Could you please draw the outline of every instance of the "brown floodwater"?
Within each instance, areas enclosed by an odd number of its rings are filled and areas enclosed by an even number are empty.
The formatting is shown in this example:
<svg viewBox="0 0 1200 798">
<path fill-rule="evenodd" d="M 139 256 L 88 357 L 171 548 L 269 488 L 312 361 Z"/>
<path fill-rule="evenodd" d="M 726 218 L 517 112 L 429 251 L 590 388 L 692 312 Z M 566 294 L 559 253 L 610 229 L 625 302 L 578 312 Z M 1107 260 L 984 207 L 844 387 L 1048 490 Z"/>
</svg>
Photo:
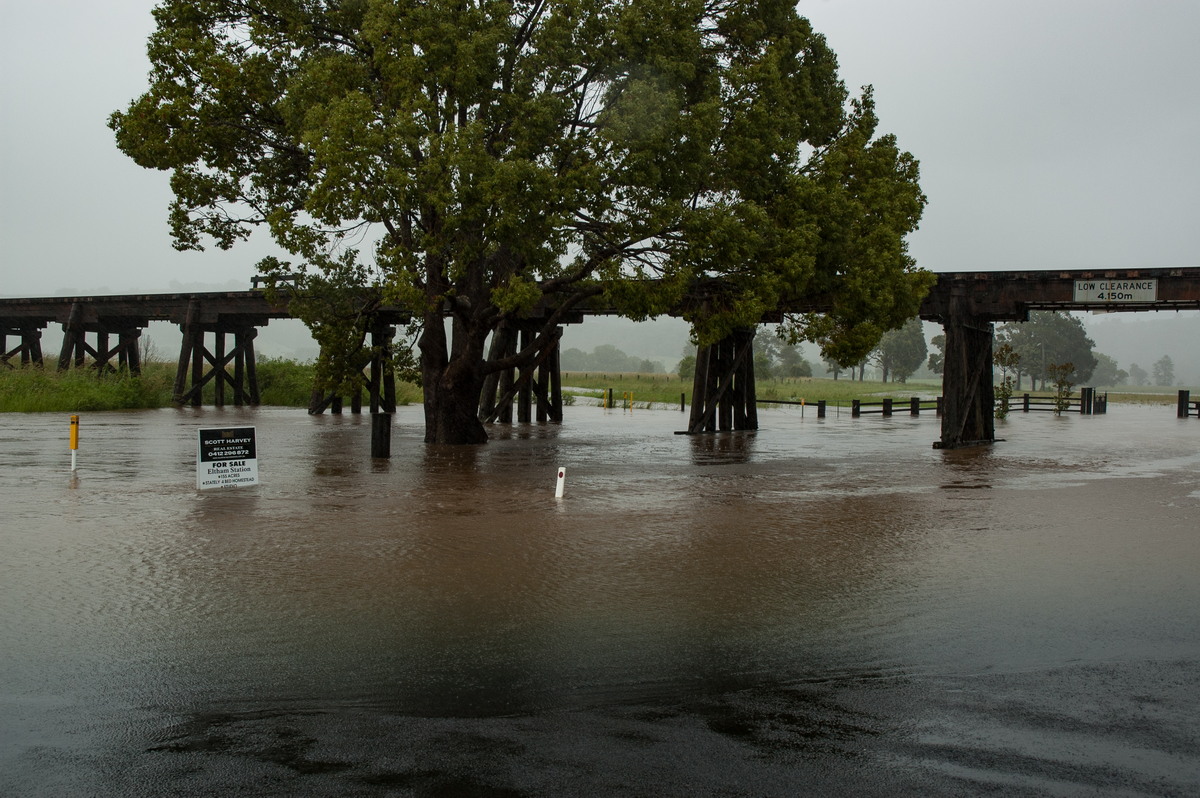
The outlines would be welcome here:
<svg viewBox="0 0 1200 798">
<path fill-rule="evenodd" d="M 399 409 L 389 461 L 369 458 L 370 416 L 317 416 L 280 408 L 83 413 L 77 471 L 71 473 L 66 414 L 0 415 L 0 795 L 897 795 L 1200 795 L 1200 419 L 1176 420 L 1173 407 L 1116 406 L 1105 416 L 1015 415 L 997 426 L 1001 444 L 947 453 L 930 448 L 940 431 L 933 416 L 818 420 L 811 409 L 762 410 L 758 433 L 682 437 L 680 412 L 568 407 L 564 424 L 495 427 L 485 447 L 449 448 L 423 445 L 420 408 Z M 255 426 L 260 486 L 196 491 L 197 428 Z M 565 497 L 553 496 L 558 467 L 566 467 Z"/>
</svg>

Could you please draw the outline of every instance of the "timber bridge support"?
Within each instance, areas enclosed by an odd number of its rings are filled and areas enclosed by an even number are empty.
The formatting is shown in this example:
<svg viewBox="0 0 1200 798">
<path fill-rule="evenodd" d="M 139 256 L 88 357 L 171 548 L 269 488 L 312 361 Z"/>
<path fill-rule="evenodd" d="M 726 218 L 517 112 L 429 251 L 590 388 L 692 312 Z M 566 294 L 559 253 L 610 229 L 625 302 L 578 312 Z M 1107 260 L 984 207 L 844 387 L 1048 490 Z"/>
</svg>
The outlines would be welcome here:
<svg viewBox="0 0 1200 798">
<path fill-rule="evenodd" d="M 0 352 L 4 365 L 13 366 L 10 360 L 19 356 L 22 365 L 43 365 L 43 353 L 40 341 L 43 328 L 56 322 L 62 325 L 63 340 L 57 363 L 58 370 L 87 367 L 100 371 L 123 369 L 136 375 L 141 372 L 140 338 L 151 320 L 178 323 L 183 336 L 173 392 L 176 403 L 200 406 L 205 387 L 212 383 L 215 404 L 222 407 L 228 399 L 237 405 L 259 402 L 253 343 L 258 327 L 264 326 L 273 318 L 289 318 L 286 305 L 271 305 L 261 291 L 238 292 L 19 299 L 0 299 Z M 6 337 L 19 336 L 20 344 L 10 351 Z"/>
<path fill-rule="evenodd" d="M 1165 269 L 940 273 L 936 284 L 921 305 L 920 318 L 943 324 L 946 339 L 943 381 L 944 407 L 940 440 L 933 445 L 938 448 L 953 448 L 994 441 L 993 334 L 995 322 L 1027 321 L 1032 310 L 1125 312 L 1200 309 L 1200 268 Z"/>
<path fill-rule="evenodd" d="M 0 298 L 0 366 L 40 365 L 43 359 L 42 332 L 49 323 L 61 323 L 64 335 L 58 367 L 140 370 L 139 339 L 151 320 L 178 323 L 183 334 L 174 389 L 177 402 L 199 406 L 210 382 L 215 403 L 257 404 L 259 400 L 254 347 L 257 330 L 275 318 L 290 318 L 286 298 L 271 304 L 262 291 L 24 299 Z M 942 428 L 937 447 L 950 448 L 994 441 L 992 347 L 995 323 L 1026 320 L 1032 310 L 1125 312 L 1200 309 L 1200 268 L 1163 269 L 941 273 L 920 309 L 920 318 L 944 325 L 946 336 Z M 545 322 L 545 316 L 507 322 L 494 333 L 489 360 L 502 360 L 532 349 L 532 360 L 521 366 L 498 370 L 486 379 L 478 411 L 484 421 L 512 424 L 512 403 L 516 398 L 518 421 L 562 421 L 562 401 L 559 350 L 562 327 L 545 337 L 535 335 Z M 756 429 L 752 341 L 754 330 L 738 330 L 724 340 L 699 350 L 688 433 Z M 395 409 L 395 382 L 384 356 L 397 324 L 407 321 L 407 315 L 395 308 L 381 308 L 369 322 L 371 357 L 366 381 L 372 411 Z M 828 298 L 801 296 L 772 311 L 763 321 L 778 321 L 783 314 L 828 311 Z M 340 407 L 341 397 L 314 395 L 310 412 Z M 574 310 L 562 323 L 580 323 L 586 314 L 610 314 L 611 307 Z M 351 397 L 352 408 L 359 408 L 362 400 Z"/>
<path fill-rule="evenodd" d="M 558 324 L 539 344 L 539 333 L 545 328 L 547 311 L 533 317 L 503 321 L 492 334 L 487 361 L 496 362 L 515 358 L 521 352 L 531 351 L 532 359 L 524 365 L 501 368 L 487 375 L 480 396 L 478 418 L 485 423 L 512 424 L 514 398 L 516 402 L 516 423 L 545 422 L 561 423 L 563 416 L 563 402 L 560 359 L 561 343 L 564 327 Z M 564 324 L 583 322 L 582 313 L 572 313 L 562 320 Z"/>
<path fill-rule="evenodd" d="M 755 386 L 753 345 L 755 329 L 739 329 L 714 344 L 698 347 L 693 385 L 693 400 L 686 434 L 722 431 L 757 430 L 758 424 Z"/>
</svg>

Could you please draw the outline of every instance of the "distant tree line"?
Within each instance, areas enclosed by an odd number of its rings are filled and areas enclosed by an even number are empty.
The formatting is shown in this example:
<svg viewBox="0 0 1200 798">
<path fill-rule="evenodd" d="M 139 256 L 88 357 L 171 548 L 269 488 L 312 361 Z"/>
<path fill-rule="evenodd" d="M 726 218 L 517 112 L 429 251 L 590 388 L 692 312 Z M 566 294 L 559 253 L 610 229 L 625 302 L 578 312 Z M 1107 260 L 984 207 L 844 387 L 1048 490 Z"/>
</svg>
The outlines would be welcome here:
<svg viewBox="0 0 1200 798">
<path fill-rule="evenodd" d="M 560 357 L 560 366 L 563 371 L 581 372 L 628 373 L 665 373 L 665 367 L 661 362 L 629 355 L 613 345 L 604 344 L 596 346 L 591 352 L 585 352 L 577 348 L 570 348 L 562 351 Z"/>
<path fill-rule="evenodd" d="M 862 360 L 849 368 L 850 379 L 864 380 L 867 366 L 874 366 L 878 371 L 882 382 L 894 382 L 905 383 L 925 363 L 928 349 L 921 321 L 915 316 L 899 328 L 884 333 L 878 345 Z M 825 359 L 825 365 L 828 373 L 832 374 L 835 380 L 840 377 L 843 367 L 833 360 Z"/>
<path fill-rule="evenodd" d="M 789 344 L 770 332 L 761 331 L 754 339 L 754 370 L 756 379 L 778 379 L 814 376 L 812 366 L 803 356 L 801 351 L 797 346 Z M 676 367 L 676 371 L 680 378 L 690 378 L 695 375 L 696 359 L 692 346 L 685 346 L 683 357 Z"/>
<path fill-rule="evenodd" d="M 1056 378 L 1078 385 L 1118 386 L 1123 384 L 1169 386 L 1177 384 L 1173 361 L 1165 355 L 1153 363 L 1149 372 L 1135 363 L 1122 370 L 1115 359 L 1097 351 L 1080 318 L 1059 312 L 1032 312 L 1029 321 L 1003 324 L 996 330 L 995 351 L 1007 346 L 1005 371 L 1015 377 L 1014 389 L 1045 390 Z M 880 381 L 904 383 L 925 365 L 936 375 L 943 374 L 945 335 L 935 335 L 927 343 L 921 321 L 915 317 L 898 329 L 888 331 L 865 359 L 847 369 L 830 360 L 823 361 L 827 371 L 836 379 L 848 369 L 851 379 L 863 380 L 868 366 L 878 370 Z M 765 329 L 754 340 L 755 375 L 760 379 L 811 377 L 814 369 L 797 346 L 790 345 Z M 664 373 L 663 363 L 630 355 L 607 343 L 588 353 L 575 348 L 562 351 L 561 364 L 564 371 L 603 372 Z M 695 353 L 689 344 L 675 369 L 681 378 L 691 378 L 695 371 Z"/>
</svg>

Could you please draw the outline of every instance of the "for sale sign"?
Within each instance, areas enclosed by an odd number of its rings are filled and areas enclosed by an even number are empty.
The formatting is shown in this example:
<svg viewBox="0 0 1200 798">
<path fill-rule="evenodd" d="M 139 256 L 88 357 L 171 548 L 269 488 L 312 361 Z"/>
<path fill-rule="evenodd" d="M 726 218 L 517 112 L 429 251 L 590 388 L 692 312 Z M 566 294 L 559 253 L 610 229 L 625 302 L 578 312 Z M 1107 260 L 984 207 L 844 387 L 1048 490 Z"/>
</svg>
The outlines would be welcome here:
<svg viewBox="0 0 1200 798">
<path fill-rule="evenodd" d="M 255 485 L 259 483 L 255 433 L 255 427 L 211 428 L 199 430 L 197 461 L 197 488 L 202 489 Z"/>
</svg>

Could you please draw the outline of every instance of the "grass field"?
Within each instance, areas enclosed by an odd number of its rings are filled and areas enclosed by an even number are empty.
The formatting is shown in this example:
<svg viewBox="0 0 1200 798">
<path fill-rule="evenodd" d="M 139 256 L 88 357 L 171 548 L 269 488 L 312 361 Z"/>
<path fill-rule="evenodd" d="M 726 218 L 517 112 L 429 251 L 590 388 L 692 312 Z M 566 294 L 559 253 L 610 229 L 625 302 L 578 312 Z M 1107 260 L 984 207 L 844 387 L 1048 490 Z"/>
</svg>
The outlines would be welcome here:
<svg viewBox="0 0 1200 798">
<path fill-rule="evenodd" d="M 52 359 L 48 359 L 43 368 L 0 369 L 0 412 L 70 412 L 167 407 L 171 405 L 176 365 L 162 362 L 144 362 L 140 376 L 115 371 L 99 375 L 89 369 L 58 371 Z M 309 407 L 314 377 L 312 365 L 279 358 L 260 358 L 256 365 L 261 405 Z M 397 383 L 397 403 L 404 404 L 422 401 L 419 387 L 406 383 Z M 204 404 L 213 403 L 213 388 L 211 384 L 204 391 Z M 232 405 L 232 396 L 227 388 L 226 401 Z"/>
<path fill-rule="evenodd" d="M 141 375 L 133 377 L 115 372 L 99 376 L 90 370 L 58 372 L 49 359 L 45 368 L 0 369 L 0 412 L 67 412 L 164 407 L 171 405 L 175 365 L 162 362 L 145 363 Z M 941 394 L 941 381 L 911 381 L 903 384 L 815 378 L 791 378 L 757 381 L 756 392 L 761 404 L 773 400 L 813 404 L 824 399 L 830 406 L 849 406 L 854 399 L 874 401 L 887 397 L 903 401 L 913 396 L 931 398 Z M 649 374 L 564 372 L 562 378 L 565 401 L 571 403 L 575 397 L 599 399 L 611 389 L 615 402 L 629 396 L 636 407 L 658 404 L 678 407 L 681 397 L 690 405 L 693 381 L 670 374 Z M 279 358 L 261 358 L 256 364 L 262 405 L 307 407 L 311 398 L 313 365 Z M 1119 391 L 1108 391 L 1109 402 L 1170 405 L 1177 401 L 1177 388 L 1120 386 Z M 397 383 L 397 402 L 402 405 L 421 402 L 421 388 L 409 383 Z M 211 385 L 205 397 L 205 404 L 212 404 Z M 1038 396 L 1053 395 L 1047 392 L 1030 392 Z"/>
<path fill-rule="evenodd" d="M 940 383 L 919 381 L 902 384 L 813 378 L 789 378 L 776 380 L 760 380 L 756 382 L 756 394 L 760 402 L 774 400 L 813 403 L 823 399 L 830 405 L 850 405 L 853 399 L 908 398 L 913 396 L 932 397 L 940 394 Z M 615 400 L 620 401 L 623 396 L 631 393 L 637 407 L 648 403 L 678 406 L 682 393 L 686 403 L 691 404 L 692 380 L 664 374 L 606 374 L 567 372 L 562 377 L 564 394 L 598 397 L 611 388 Z"/>
</svg>

